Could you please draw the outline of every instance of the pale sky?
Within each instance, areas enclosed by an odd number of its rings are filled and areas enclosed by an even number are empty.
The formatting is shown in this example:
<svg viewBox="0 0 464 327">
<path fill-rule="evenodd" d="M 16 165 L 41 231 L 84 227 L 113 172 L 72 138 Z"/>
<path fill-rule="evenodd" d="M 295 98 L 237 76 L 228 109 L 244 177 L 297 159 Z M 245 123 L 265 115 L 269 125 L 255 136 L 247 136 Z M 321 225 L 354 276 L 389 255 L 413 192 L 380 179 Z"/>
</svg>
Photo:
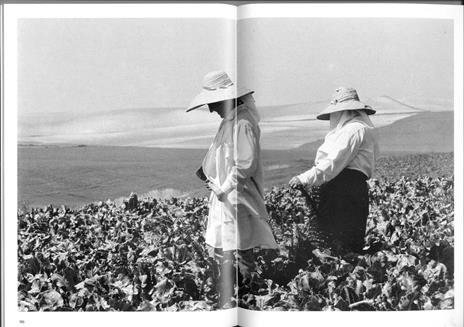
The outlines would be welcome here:
<svg viewBox="0 0 464 327">
<path fill-rule="evenodd" d="M 239 56 L 247 59 L 240 62 L 238 74 L 240 79 L 251 85 L 260 85 L 255 97 L 265 103 L 276 103 L 280 104 L 329 99 L 335 88 L 342 86 L 352 86 L 359 90 L 360 95 L 371 96 L 388 95 L 395 98 L 412 97 L 442 98 L 453 99 L 453 26 L 451 20 L 428 19 L 360 18 L 262 18 L 245 20 L 239 27 L 239 40 L 246 40 L 238 44 Z"/>
<path fill-rule="evenodd" d="M 225 19 L 183 18 L 167 19 L 152 18 L 148 19 L 22 19 L 19 23 L 18 45 L 19 81 L 19 114 L 60 112 L 64 111 L 93 112 L 130 108 L 185 107 L 199 90 L 203 75 L 211 70 L 225 69 L 235 78 L 231 39 L 227 36 L 234 33 L 235 23 Z M 239 21 L 238 68 L 239 82 L 256 91 L 255 96 L 259 106 L 290 104 L 328 99 L 335 88 L 342 85 L 355 87 L 364 96 L 388 95 L 395 98 L 414 97 L 442 98 L 451 99 L 453 95 L 453 28 L 451 20 L 426 19 L 356 18 L 260 18 Z"/>
<path fill-rule="evenodd" d="M 234 34 L 235 24 L 232 20 L 203 18 L 173 19 L 150 18 L 152 19 L 22 19 L 19 23 L 19 47 L 18 51 L 19 79 L 18 95 L 20 113 L 72 111 L 91 112 L 117 109 L 163 107 L 184 107 L 199 90 L 203 76 L 211 70 L 226 69 L 234 76 L 235 71 L 230 49 L 231 41 L 226 39 L 227 35 Z"/>
</svg>

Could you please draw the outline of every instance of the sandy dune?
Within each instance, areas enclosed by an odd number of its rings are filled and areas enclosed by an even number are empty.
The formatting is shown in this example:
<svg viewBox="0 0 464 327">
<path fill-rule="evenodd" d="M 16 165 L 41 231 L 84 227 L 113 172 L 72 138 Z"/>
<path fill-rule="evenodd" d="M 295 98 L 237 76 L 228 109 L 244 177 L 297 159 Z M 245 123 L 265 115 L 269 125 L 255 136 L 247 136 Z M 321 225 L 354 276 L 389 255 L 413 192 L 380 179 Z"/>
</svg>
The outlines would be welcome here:
<svg viewBox="0 0 464 327">
<path fill-rule="evenodd" d="M 77 113 L 29 116 L 19 116 L 19 142 L 25 144 L 73 144 L 183 148 L 207 148 L 216 132 L 220 121 L 216 115 L 212 115 L 204 108 L 187 114 L 182 108 L 159 108 L 155 109 L 143 108 L 111 111 L 82 116 Z M 327 123 L 315 120 L 316 114 L 325 107 L 327 101 L 316 101 L 307 103 L 259 108 L 262 118 L 261 126 L 263 149 L 283 149 L 294 148 L 321 138 L 327 131 Z M 377 127 L 386 126 L 396 121 L 423 111 L 440 111 L 452 109 L 452 105 L 449 101 L 437 99 L 426 103 L 412 99 L 404 99 L 398 100 L 388 96 L 373 97 L 365 100 L 377 110 L 377 114 L 371 118 Z"/>
</svg>

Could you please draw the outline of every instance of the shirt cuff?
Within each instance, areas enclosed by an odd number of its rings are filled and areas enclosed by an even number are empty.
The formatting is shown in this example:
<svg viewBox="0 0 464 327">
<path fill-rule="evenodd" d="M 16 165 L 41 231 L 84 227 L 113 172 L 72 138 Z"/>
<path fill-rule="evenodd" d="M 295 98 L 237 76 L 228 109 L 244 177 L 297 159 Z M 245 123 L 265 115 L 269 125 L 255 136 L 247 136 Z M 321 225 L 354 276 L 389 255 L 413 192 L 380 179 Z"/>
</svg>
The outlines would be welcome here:
<svg viewBox="0 0 464 327">
<path fill-rule="evenodd" d="M 314 167 L 309 170 L 297 176 L 297 177 L 304 186 L 310 186 L 314 183 L 315 177 L 315 167 Z"/>
<path fill-rule="evenodd" d="M 234 187 L 234 186 L 230 178 L 227 178 L 224 183 L 220 186 L 220 188 L 223 192 L 225 194 L 229 193 Z"/>
</svg>

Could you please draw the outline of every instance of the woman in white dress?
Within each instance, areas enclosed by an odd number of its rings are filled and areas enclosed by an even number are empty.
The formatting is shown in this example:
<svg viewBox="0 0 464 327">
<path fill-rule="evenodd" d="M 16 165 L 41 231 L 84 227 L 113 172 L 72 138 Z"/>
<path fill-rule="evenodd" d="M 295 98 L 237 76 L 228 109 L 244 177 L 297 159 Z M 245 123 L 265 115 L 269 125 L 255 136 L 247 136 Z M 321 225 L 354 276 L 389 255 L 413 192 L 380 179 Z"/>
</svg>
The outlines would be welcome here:
<svg viewBox="0 0 464 327">
<path fill-rule="evenodd" d="M 234 266 L 235 258 L 239 256 L 239 267 L 246 267 L 241 273 L 246 276 L 246 271 L 252 271 L 254 267 L 253 249 L 258 247 L 269 249 L 273 249 L 278 247 L 268 223 L 268 216 L 264 202 L 263 185 L 263 171 L 260 153 L 260 138 L 259 117 L 252 95 L 253 91 L 236 87 L 225 72 L 215 71 L 207 74 L 203 81 L 203 89 L 194 99 L 187 110 L 188 111 L 207 105 L 211 112 L 216 112 L 222 119 L 219 129 L 202 163 L 202 170 L 206 178 L 207 187 L 211 190 L 207 227 L 205 238 L 207 244 L 216 257 L 220 257 L 221 263 L 221 276 L 220 285 L 221 306 L 229 305 L 230 299 L 235 296 L 233 290 L 236 272 Z"/>
</svg>

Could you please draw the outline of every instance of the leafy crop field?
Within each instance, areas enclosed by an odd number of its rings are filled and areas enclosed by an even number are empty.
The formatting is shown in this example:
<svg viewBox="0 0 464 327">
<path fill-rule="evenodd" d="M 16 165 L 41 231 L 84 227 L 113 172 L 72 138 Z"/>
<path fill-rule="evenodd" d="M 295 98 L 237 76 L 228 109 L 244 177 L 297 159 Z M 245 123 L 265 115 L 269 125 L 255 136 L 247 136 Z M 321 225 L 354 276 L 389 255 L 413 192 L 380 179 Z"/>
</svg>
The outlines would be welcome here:
<svg viewBox="0 0 464 327">
<path fill-rule="evenodd" d="M 453 162 L 452 154 L 401 157 L 380 161 L 379 171 L 386 173 L 370 181 L 370 208 L 364 253 L 336 255 L 316 246 L 318 238 L 312 228 L 318 201 L 316 189 L 306 198 L 298 191 L 284 187 L 274 188 L 265 195 L 272 228 L 280 246 L 279 252 L 255 250 L 257 270 L 247 282 L 239 288 L 238 306 L 254 310 L 418 310 L 449 309 L 454 307 L 453 283 L 454 241 L 454 185 L 452 172 Z M 110 201 L 89 204 L 77 210 L 59 207 L 36 208 L 18 212 L 18 306 L 21 311 L 148 311 L 218 310 L 217 278 L 219 273 L 218 264 L 208 256 L 203 236 L 208 202 L 202 198 L 172 198 L 167 200 L 148 199 L 139 202 L 137 208 L 129 210 Z M 414 171 L 414 174 L 391 174 L 400 163 L 401 172 Z M 429 160 L 424 174 L 416 168 L 423 167 L 422 161 Z"/>
</svg>

